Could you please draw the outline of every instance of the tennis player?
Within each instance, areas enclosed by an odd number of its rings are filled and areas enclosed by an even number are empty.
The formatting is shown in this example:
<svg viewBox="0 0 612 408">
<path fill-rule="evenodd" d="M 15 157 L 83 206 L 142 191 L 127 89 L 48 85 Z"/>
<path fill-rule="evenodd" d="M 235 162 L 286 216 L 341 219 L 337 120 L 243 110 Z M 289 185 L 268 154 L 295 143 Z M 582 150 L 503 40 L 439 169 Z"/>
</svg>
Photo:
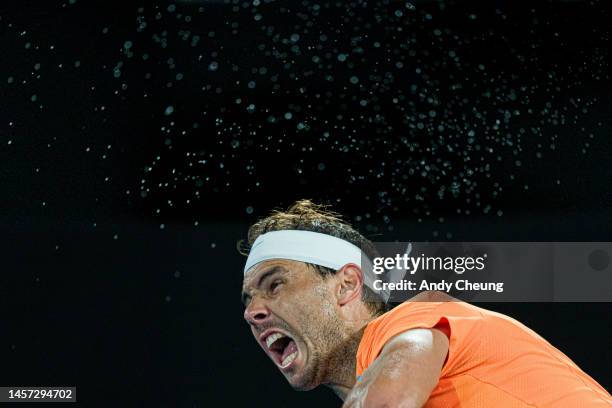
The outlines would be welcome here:
<svg viewBox="0 0 612 408">
<path fill-rule="evenodd" d="M 390 310 L 384 301 L 378 300 L 360 266 L 360 250 L 370 257 L 375 254 L 372 244 L 337 215 L 307 200 L 295 202 L 286 212 L 277 212 L 251 226 L 248 235 L 248 256 L 244 271 L 243 291 L 244 315 L 257 342 L 296 390 L 310 390 L 322 384 L 330 388 L 344 401 L 343 407 L 390 408 L 409 407 L 612 407 L 611 395 L 565 355 L 536 333 L 512 318 L 459 301 L 439 292 L 424 292 Z"/>
</svg>

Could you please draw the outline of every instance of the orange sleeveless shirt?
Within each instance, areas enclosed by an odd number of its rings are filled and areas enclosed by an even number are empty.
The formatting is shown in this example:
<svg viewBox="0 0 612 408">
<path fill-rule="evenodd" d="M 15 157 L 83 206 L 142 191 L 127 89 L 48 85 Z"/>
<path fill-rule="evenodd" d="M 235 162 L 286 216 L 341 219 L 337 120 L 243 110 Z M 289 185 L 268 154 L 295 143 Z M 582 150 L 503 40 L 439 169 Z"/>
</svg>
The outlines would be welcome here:
<svg viewBox="0 0 612 408">
<path fill-rule="evenodd" d="M 607 391 L 583 371 L 565 355 L 533 331 L 510 317 L 458 301 L 431 302 L 407 301 L 369 323 L 366 328 L 357 352 L 357 376 L 359 377 L 378 356 L 387 342 L 394 336 L 410 329 L 443 327 L 449 332 L 449 352 L 438 383 L 424 407 L 502 408 L 514 407 L 612 407 L 612 399 Z"/>
</svg>

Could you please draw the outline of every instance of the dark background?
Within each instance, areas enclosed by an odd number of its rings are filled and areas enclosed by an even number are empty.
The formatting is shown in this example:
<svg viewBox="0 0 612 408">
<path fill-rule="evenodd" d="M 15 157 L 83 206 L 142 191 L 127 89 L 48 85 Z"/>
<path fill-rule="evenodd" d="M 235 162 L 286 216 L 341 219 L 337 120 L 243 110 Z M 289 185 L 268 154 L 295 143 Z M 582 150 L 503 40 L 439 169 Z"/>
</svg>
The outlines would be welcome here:
<svg viewBox="0 0 612 408">
<path fill-rule="evenodd" d="M 294 393 L 255 343 L 243 321 L 239 296 L 244 259 L 235 251 L 236 240 L 243 238 L 250 222 L 301 197 L 330 204 L 374 240 L 551 241 L 610 241 L 612 188 L 608 10 L 605 2 L 543 1 L 520 4 L 505 1 L 245 2 L 110 2 L 81 1 L 3 2 L 0 8 L 1 51 L 0 64 L 0 246 L 4 260 L 0 270 L 0 385 L 76 385 L 81 406 L 340 406 L 329 390 Z M 609 390 L 612 385 L 609 372 L 610 303 L 483 305 L 520 319 L 564 352 Z"/>
</svg>

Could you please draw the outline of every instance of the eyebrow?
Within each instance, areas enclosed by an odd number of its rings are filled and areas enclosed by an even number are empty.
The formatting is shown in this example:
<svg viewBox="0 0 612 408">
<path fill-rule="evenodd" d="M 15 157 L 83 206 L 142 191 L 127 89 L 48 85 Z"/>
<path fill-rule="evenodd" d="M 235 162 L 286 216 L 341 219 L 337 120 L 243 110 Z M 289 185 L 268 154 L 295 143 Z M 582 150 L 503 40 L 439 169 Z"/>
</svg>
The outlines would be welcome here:
<svg viewBox="0 0 612 408">
<path fill-rule="evenodd" d="M 287 270 L 281 266 L 276 266 L 272 267 L 263 273 L 261 275 L 258 279 L 257 284 L 255 285 L 256 289 L 260 287 L 264 280 L 277 273 L 283 273 Z M 247 292 L 243 291 L 241 297 L 242 302 L 246 307 L 247 301 L 251 296 Z"/>
</svg>

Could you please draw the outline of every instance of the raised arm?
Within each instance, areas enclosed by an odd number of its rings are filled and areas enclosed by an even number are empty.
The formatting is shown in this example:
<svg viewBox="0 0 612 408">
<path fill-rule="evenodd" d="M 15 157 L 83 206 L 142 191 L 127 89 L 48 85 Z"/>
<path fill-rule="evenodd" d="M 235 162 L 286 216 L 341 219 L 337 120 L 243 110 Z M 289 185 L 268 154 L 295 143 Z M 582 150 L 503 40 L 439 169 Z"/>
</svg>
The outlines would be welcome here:
<svg viewBox="0 0 612 408">
<path fill-rule="evenodd" d="M 343 408 L 413 408 L 422 407 L 439 381 L 440 374 L 448 352 L 449 344 L 448 338 L 442 331 L 435 329 L 411 329 L 392 338 L 384 347 L 380 355 L 366 370 L 346 398 Z"/>
</svg>

